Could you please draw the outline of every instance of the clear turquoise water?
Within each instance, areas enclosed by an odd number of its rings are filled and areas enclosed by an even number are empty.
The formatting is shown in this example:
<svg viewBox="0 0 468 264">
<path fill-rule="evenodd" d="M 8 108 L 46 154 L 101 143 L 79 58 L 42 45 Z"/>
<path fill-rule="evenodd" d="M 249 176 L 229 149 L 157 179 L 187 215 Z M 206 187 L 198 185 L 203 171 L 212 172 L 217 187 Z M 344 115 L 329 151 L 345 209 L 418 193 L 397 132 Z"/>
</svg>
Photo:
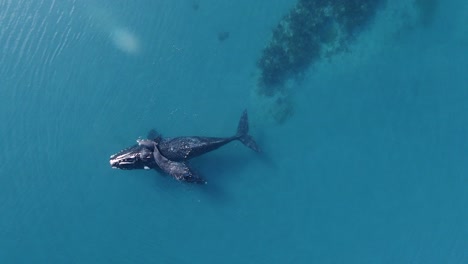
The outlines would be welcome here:
<svg viewBox="0 0 468 264">
<path fill-rule="evenodd" d="M 0 121 L 2 125 L 0 132 L 0 263 L 468 263 L 468 231 L 468 103 L 467 3 L 460 1 L 447 1 L 439 8 L 435 23 L 429 28 L 416 28 L 397 21 L 405 16 L 382 17 L 373 31 L 358 41 L 351 52 L 314 67 L 295 91 L 295 115 L 283 126 L 266 123 L 252 91 L 255 84 L 255 62 L 268 39 L 271 29 L 294 2 L 283 0 L 253 4 L 249 1 L 199 1 L 199 10 L 194 10 L 190 1 L 22 1 L 0 1 Z M 149 171 L 120 171 L 109 169 L 108 157 L 154 127 L 166 135 L 232 135 L 241 112 L 246 106 L 251 112 L 251 132 L 266 152 L 260 157 L 236 142 L 194 161 L 193 165 L 210 183 L 205 187 L 185 185 Z M 219 31 L 230 31 L 229 39 L 220 43 L 216 37 Z M 398 30 L 387 26 L 402 23 Z"/>
</svg>

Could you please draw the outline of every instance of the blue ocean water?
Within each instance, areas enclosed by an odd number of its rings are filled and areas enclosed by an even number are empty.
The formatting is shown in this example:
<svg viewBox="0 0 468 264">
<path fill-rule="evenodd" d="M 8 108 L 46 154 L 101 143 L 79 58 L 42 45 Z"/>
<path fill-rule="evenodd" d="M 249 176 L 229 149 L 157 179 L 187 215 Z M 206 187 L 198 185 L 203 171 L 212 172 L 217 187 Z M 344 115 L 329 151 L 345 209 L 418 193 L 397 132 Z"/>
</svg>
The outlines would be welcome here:
<svg viewBox="0 0 468 264">
<path fill-rule="evenodd" d="M 467 4 L 462 1 L 440 1 L 431 26 L 422 26 L 412 20 L 411 1 L 393 1 L 377 14 L 374 24 L 345 52 L 313 66 L 294 90 L 294 115 L 282 126 L 269 121 L 262 110 L 264 103 L 255 96 L 256 62 L 276 23 L 295 3 L 289 0 L 263 2 L 218 0 L 178 1 L 90 1 L 21 0 L 0 2 L 0 147 L 0 263 L 468 263 L 468 162 L 468 55 Z M 186 185 L 152 171 L 113 171 L 108 164 L 108 156 L 132 144 L 152 127 L 167 136 L 189 135 L 228 136 L 235 132 L 239 116 L 245 107 L 249 110 L 252 134 L 265 151 L 259 156 L 237 142 L 195 160 L 191 163 L 210 183 L 206 186 Z M 218 32 L 229 32 L 229 38 L 222 42 L 217 39 Z"/>
</svg>

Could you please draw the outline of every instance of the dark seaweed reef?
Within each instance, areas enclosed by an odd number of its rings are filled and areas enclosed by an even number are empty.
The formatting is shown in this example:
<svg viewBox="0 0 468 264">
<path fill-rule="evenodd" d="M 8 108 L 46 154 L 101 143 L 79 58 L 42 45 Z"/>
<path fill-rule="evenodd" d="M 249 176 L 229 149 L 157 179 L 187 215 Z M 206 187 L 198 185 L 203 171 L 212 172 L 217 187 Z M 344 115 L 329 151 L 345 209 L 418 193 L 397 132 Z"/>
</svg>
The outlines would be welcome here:
<svg viewBox="0 0 468 264">
<path fill-rule="evenodd" d="M 289 97 L 284 90 L 284 86 L 287 80 L 299 75 L 309 68 L 312 64 L 325 56 L 329 57 L 336 53 L 346 49 L 349 44 L 372 20 L 377 10 L 386 0 L 299 0 L 294 7 L 281 20 L 273 30 L 270 42 L 263 50 L 260 58 L 257 63 L 260 70 L 258 82 L 258 92 L 260 96 L 272 97 L 276 96 Z"/>
</svg>

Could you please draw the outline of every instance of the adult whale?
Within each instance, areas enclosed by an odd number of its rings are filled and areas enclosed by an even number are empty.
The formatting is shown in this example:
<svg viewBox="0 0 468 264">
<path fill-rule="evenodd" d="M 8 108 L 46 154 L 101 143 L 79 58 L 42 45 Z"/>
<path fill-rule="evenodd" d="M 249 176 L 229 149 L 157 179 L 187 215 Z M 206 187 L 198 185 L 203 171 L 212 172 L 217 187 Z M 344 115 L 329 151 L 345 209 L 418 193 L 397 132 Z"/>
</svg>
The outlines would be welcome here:
<svg viewBox="0 0 468 264">
<path fill-rule="evenodd" d="M 248 133 L 249 128 L 247 112 L 244 110 L 239 122 L 236 135 L 229 137 L 208 137 L 192 136 L 186 137 L 164 138 L 157 134 L 155 130 L 150 131 L 147 139 L 141 140 L 137 140 L 137 144 L 123 150 L 111 156 L 109 161 L 112 168 L 128 170 L 135 169 L 159 169 L 182 181 L 202 183 L 204 181 L 193 173 L 187 163 L 187 160 L 215 150 L 235 140 L 239 140 L 245 145 L 255 151 L 260 153 L 260 149 L 254 140 Z"/>
<path fill-rule="evenodd" d="M 234 136 L 228 137 L 211 137 L 189 136 L 170 138 L 162 138 L 158 144 L 158 147 L 162 155 L 171 160 L 178 161 L 186 160 L 205 154 L 221 147 L 233 141 L 238 140 L 248 147 L 257 152 L 260 152 L 260 149 L 252 137 L 248 134 L 249 130 L 247 110 L 244 110 L 238 124 L 237 132 Z M 148 139 L 154 139 L 161 136 L 154 130 L 151 130 L 148 135 Z"/>
</svg>

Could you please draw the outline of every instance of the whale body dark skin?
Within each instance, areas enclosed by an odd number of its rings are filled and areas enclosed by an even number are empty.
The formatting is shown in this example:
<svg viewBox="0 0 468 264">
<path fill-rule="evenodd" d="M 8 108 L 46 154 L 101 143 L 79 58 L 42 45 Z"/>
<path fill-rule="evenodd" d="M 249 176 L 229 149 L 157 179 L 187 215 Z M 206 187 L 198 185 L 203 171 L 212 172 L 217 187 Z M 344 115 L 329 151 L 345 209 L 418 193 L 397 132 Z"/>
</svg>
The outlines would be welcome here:
<svg viewBox="0 0 468 264">
<path fill-rule="evenodd" d="M 187 160 L 199 156 L 217 149 L 235 140 L 239 140 L 248 147 L 257 152 L 260 152 L 260 149 L 253 139 L 248 133 L 249 128 L 248 125 L 248 119 L 247 112 L 244 111 L 239 122 L 236 136 L 223 138 L 219 137 L 206 137 L 192 136 L 186 137 L 162 138 L 158 145 L 158 148 L 163 156 L 171 160 L 178 161 Z M 149 132 L 148 139 L 158 138 L 160 136 L 153 130 Z"/>
<path fill-rule="evenodd" d="M 149 132 L 148 139 L 137 140 L 137 144 L 121 151 L 115 154 L 110 157 L 110 164 L 112 168 L 129 170 L 136 169 L 159 169 L 180 181 L 199 183 L 205 183 L 205 181 L 196 175 L 189 167 L 187 160 L 205 154 L 221 147 L 235 140 L 239 140 L 245 145 L 255 151 L 260 153 L 260 149 L 253 139 L 248 133 L 249 132 L 247 111 L 244 111 L 239 122 L 237 132 L 235 136 L 223 138 L 213 137 L 198 137 L 200 136 L 186 137 L 163 138 L 153 130 Z"/>
</svg>

